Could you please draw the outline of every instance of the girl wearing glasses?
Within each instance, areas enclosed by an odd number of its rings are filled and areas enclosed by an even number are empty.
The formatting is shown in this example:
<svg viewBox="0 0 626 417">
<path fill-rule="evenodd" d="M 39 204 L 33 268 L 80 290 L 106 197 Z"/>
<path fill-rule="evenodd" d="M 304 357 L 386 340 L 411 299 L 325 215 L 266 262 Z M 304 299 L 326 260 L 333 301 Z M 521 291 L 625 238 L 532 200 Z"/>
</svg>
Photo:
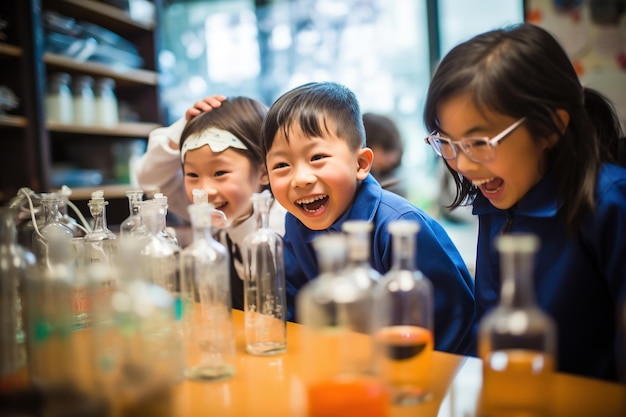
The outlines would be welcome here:
<svg viewBox="0 0 626 417">
<path fill-rule="evenodd" d="M 479 220 L 475 286 L 478 319 L 497 304 L 500 291 L 498 256 L 493 243 L 496 236 L 510 232 L 530 232 L 538 236 L 542 242 L 535 263 L 535 294 L 540 307 L 554 318 L 558 327 L 558 371 L 612 380 L 618 379 L 619 366 L 617 309 L 626 294 L 626 169 L 617 166 L 621 134 L 618 118 L 612 106 L 600 93 L 582 86 L 568 57 L 557 41 L 546 31 L 534 25 L 524 24 L 476 36 L 452 49 L 438 66 L 428 91 L 424 122 L 432 133 L 425 140 L 444 161 L 456 184 L 456 196 L 450 208 L 471 204 Z"/>
</svg>

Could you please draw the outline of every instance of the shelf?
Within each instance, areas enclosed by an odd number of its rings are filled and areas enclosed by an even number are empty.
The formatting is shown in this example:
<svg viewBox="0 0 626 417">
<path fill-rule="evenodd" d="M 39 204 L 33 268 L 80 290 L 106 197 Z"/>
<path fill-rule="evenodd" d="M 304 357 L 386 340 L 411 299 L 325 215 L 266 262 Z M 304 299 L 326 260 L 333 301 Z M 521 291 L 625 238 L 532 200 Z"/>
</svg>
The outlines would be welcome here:
<svg viewBox="0 0 626 417">
<path fill-rule="evenodd" d="M 27 119 L 21 116 L 7 115 L 0 114 L 0 127 L 26 127 L 27 123 Z"/>
<path fill-rule="evenodd" d="M 99 1 L 89 0 L 64 0 L 46 1 L 44 0 L 44 4 L 48 4 L 49 6 L 62 13 L 70 14 L 74 17 L 82 20 L 102 22 L 110 29 L 124 33 L 130 31 L 140 29 L 150 31 L 154 29 L 155 25 L 153 21 L 149 22 L 134 20 L 127 11 Z"/>
<path fill-rule="evenodd" d="M 155 123 L 135 123 L 123 122 L 111 128 L 106 127 L 96 126 L 68 125 L 56 123 L 48 123 L 46 128 L 51 132 L 77 134 L 92 135 L 126 137 L 143 137 L 147 138 L 150 132 L 155 129 L 162 126 L 162 125 Z"/>
<path fill-rule="evenodd" d="M 92 192 L 99 190 L 104 190 L 104 198 L 107 200 L 117 198 L 126 198 L 126 192 L 129 191 L 138 189 L 138 187 L 130 184 L 115 184 L 113 185 L 105 185 L 89 187 L 79 187 L 71 188 L 72 192 L 69 198 L 71 201 L 78 200 L 87 200 L 91 198 Z"/>
<path fill-rule="evenodd" d="M 7 56 L 18 57 L 22 56 L 22 49 L 19 47 L 10 44 L 2 43 L 0 41 L 0 56 Z"/>
<path fill-rule="evenodd" d="M 119 81 L 125 81 L 152 86 L 158 86 L 158 74 L 154 71 L 124 67 L 120 66 L 108 65 L 91 62 L 83 62 L 59 55 L 50 53 L 44 54 L 44 62 L 50 66 L 82 73 L 88 73 L 94 75 L 114 78 Z"/>
</svg>

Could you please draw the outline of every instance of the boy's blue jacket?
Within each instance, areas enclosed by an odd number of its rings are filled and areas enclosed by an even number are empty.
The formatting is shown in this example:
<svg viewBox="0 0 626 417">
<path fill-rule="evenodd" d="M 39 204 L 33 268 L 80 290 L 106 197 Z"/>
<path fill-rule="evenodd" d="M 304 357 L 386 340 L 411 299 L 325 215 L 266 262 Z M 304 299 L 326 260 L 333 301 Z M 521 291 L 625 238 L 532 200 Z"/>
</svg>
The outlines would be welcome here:
<svg viewBox="0 0 626 417">
<path fill-rule="evenodd" d="M 479 237 L 477 250 L 476 287 L 477 312 L 479 319 L 498 303 L 500 288 L 500 273 L 499 256 L 493 244 L 494 238 L 501 233 L 504 225 L 508 222 L 508 232 L 524 232 L 536 234 L 540 239 L 540 246 L 535 261 L 534 287 L 537 304 L 556 321 L 558 333 L 558 371 L 612 380 L 616 380 L 620 370 L 615 361 L 623 358 L 624 348 L 616 348 L 620 331 L 616 319 L 618 309 L 626 294 L 626 169 L 607 164 L 601 168 L 596 188 L 596 211 L 583 218 L 579 234 L 568 233 L 558 213 L 557 188 L 554 176 L 550 171 L 512 210 L 499 210 L 481 195 L 475 199 L 473 212 L 479 216 Z"/>
<path fill-rule="evenodd" d="M 435 349 L 453 353 L 475 355 L 476 349 L 475 339 L 476 323 L 475 306 L 473 294 L 473 280 L 459 252 L 441 225 L 429 215 L 402 197 L 383 189 L 371 174 L 358 187 L 353 204 L 344 215 L 329 228 L 323 231 L 314 231 L 307 228 L 292 214 L 288 213 L 285 220 L 285 230 L 284 243 L 288 306 L 290 319 L 294 318 L 295 296 L 299 289 L 310 280 L 315 279 L 319 273 L 316 255 L 312 243 L 317 235 L 331 231 L 341 232 L 342 223 L 349 220 L 366 220 L 373 223 L 371 254 L 372 267 L 384 275 L 392 266 L 392 237 L 388 231 L 388 223 L 402 219 L 419 221 L 420 230 L 417 236 L 416 255 L 416 266 L 432 283 L 434 288 L 435 330 Z"/>
</svg>

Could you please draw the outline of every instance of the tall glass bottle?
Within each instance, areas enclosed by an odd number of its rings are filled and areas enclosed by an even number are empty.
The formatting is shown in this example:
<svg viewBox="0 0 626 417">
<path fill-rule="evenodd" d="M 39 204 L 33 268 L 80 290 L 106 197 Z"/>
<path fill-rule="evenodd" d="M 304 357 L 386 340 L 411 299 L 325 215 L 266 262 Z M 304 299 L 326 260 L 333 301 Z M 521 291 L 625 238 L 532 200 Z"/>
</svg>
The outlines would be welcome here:
<svg viewBox="0 0 626 417">
<path fill-rule="evenodd" d="M 130 235 L 136 233 L 147 233 L 140 214 L 139 211 L 139 202 L 143 200 L 144 192 L 141 190 L 132 190 L 126 192 L 129 205 L 129 211 L 130 215 L 120 224 L 120 235 Z"/>
<path fill-rule="evenodd" d="M 205 203 L 188 205 L 193 231 L 193 242 L 181 252 L 180 259 L 183 288 L 183 297 L 189 305 L 194 303 L 190 300 L 199 299 L 199 303 L 185 318 L 184 339 L 187 364 L 185 373 L 188 378 L 196 380 L 223 380 L 232 377 L 235 372 L 235 344 L 231 305 L 230 282 L 230 259 L 227 249 L 213 238 L 211 230 L 211 214 L 213 206 Z"/>
<path fill-rule="evenodd" d="M 401 220 L 389 224 L 389 231 L 392 236 L 393 263 L 391 269 L 381 279 L 375 288 L 374 299 L 374 330 L 375 364 L 377 375 L 390 386 L 393 404 L 408 405 L 424 402 L 430 398 L 429 387 L 431 378 L 432 356 L 434 344 L 433 335 L 434 317 L 432 284 L 415 266 L 416 250 L 416 236 L 419 230 L 419 225 L 416 221 Z"/>
<path fill-rule="evenodd" d="M 142 201 L 140 204 L 140 214 L 148 232 L 148 238 L 142 252 L 142 254 L 152 260 L 148 266 L 147 264 L 149 278 L 153 283 L 162 287 L 176 298 L 180 288 L 178 276 L 178 259 L 180 248 L 173 240 L 169 239 L 161 233 L 162 217 L 162 210 L 161 205 L 156 199 Z"/>
<path fill-rule="evenodd" d="M 6 207 L 0 207 L 0 343 L 2 347 L 0 351 L 0 395 L 19 392 L 26 389 L 28 385 L 27 358 L 25 344 L 25 331 L 23 319 L 23 309 L 24 305 L 23 290 L 29 275 L 33 273 L 36 267 L 35 255 L 17 243 L 17 229 L 16 224 L 17 210 Z"/>
<path fill-rule="evenodd" d="M 330 233 L 318 236 L 313 242 L 317 257 L 320 272 L 318 277 L 306 283 L 296 295 L 297 320 L 304 325 L 301 329 L 302 369 L 307 390 L 308 412 L 311 417 L 330 415 L 357 416 L 388 416 L 390 411 L 388 394 L 384 387 L 372 374 L 372 346 L 370 334 L 360 331 L 354 318 L 355 314 L 364 312 L 371 307 L 369 292 L 358 285 L 355 280 L 346 274 L 347 250 L 345 235 Z M 321 341 L 327 348 L 320 351 L 314 347 Z"/>
<path fill-rule="evenodd" d="M 93 229 L 83 236 L 85 262 L 91 265 L 98 264 L 107 269 L 109 277 L 107 281 L 103 282 L 102 284 L 109 287 L 114 284 L 115 256 L 117 252 L 117 248 L 116 235 L 107 227 L 106 207 L 109 203 L 104 198 L 104 193 L 101 189 L 92 193 L 88 205 L 91 214 L 93 218 Z"/>
<path fill-rule="evenodd" d="M 287 348 L 286 331 L 286 299 L 285 278 L 282 237 L 269 227 L 269 216 L 273 199 L 269 190 L 265 190 L 261 193 L 254 193 L 251 198 L 257 222 L 257 229 L 246 237 L 243 242 L 243 261 L 245 270 L 244 285 L 244 310 L 246 342 L 246 348 L 249 353 L 257 355 L 269 355 L 285 352 Z"/>
<path fill-rule="evenodd" d="M 119 252 L 115 293 L 104 298 L 99 290 L 98 269 L 90 269 L 92 322 L 90 335 L 93 341 L 93 348 L 90 354 L 93 358 L 99 390 L 113 406 L 112 416 L 171 416 L 171 389 L 181 378 L 183 357 L 182 346 L 173 312 L 174 299 L 165 289 L 150 282 L 146 266 L 153 261 L 142 253 L 147 237 L 139 235 L 125 235 L 118 238 Z"/>
<path fill-rule="evenodd" d="M 495 416 L 508 413 L 514 414 L 519 413 L 530 416 L 542 416 L 549 415 L 551 397 L 551 377 L 555 369 L 557 344 L 556 337 L 556 326 L 553 320 L 538 307 L 535 301 L 533 281 L 534 265 L 534 256 L 539 246 L 539 238 L 530 234 L 506 234 L 498 237 L 495 242 L 500 258 L 501 280 L 502 284 L 499 304 L 480 321 L 478 352 L 483 361 L 483 382 L 479 412 L 480 416 Z"/>
<path fill-rule="evenodd" d="M 71 244 L 72 235 L 64 232 L 47 233 L 45 225 L 41 234 L 46 237 L 47 251 L 44 264 L 40 264 L 38 271 L 26 284 L 27 324 L 27 339 L 30 379 L 42 390 L 45 399 L 42 415 L 58 416 L 69 415 L 102 415 L 106 408 L 98 401 L 99 395 L 93 389 L 92 378 L 93 374 L 88 353 L 91 349 L 88 343 L 78 344 L 84 338 L 77 335 L 82 332 L 74 332 L 74 313 L 72 309 L 72 301 L 75 289 L 76 272 L 73 252 Z M 81 344 L 83 349 L 77 349 Z"/>
</svg>

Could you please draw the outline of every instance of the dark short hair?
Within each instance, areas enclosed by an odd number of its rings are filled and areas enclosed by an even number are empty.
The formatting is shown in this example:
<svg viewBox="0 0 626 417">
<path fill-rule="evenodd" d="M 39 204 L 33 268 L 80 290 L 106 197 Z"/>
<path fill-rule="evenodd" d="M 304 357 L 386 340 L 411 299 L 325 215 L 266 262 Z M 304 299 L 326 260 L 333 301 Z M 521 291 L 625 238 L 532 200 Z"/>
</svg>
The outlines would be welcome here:
<svg viewBox="0 0 626 417">
<path fill-rule="evenodd" d="M 377 146 L 386 151 L 403 151 L 403 145 L 398 127 L 392 119 L 386 116 L 379 114 L 368 112 L 363 114 L 363 120 L 366 137 L 366 143 L 368 147 Z"/>
<path fill-rule="evenodd" d="M 297 124 L 307 136 L 314 137 L 322 137 L 325 132 L 330 132 L 326 121 L 333 120 L 336 126 L 336 132 L 332 132 L 338 137 L 347 141 L 350 148 L 356 150 L 365 147 L 365 135 L 360 106 L 354 93 L 346 87 L 334 82 L 312 82 L 295 88 L 287 92 L 277 99 L 270 108 L 264 120 L 261 131 L 261 138 L 263 145 L 264 157 L 273 144 L 276 135 L 280 129 L 289 141 L 289 129 Z"/>
</svg>

